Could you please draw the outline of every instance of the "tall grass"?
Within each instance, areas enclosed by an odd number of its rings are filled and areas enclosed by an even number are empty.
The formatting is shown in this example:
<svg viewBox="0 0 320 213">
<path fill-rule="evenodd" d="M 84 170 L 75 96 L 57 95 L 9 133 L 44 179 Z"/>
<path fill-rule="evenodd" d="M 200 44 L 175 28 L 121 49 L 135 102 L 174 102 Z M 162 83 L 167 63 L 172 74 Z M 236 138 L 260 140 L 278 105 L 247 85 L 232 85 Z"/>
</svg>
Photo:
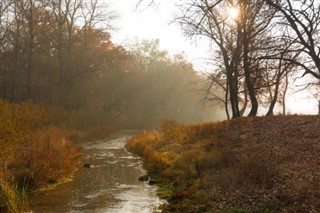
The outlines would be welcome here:
<svg viewBox="0 0 320 213">
<path fill-rule="evenodd" d="M 16 187 L 13 183 L 9 181 L 9 178 L 6 173 L 2 170 L 0 170 L 0 212 L 9 212 L 16 213 L 21 212 L 23 205 L 24 201 L 23 196 L 20 196 Z"/>
<path fill-rule="evenodd" d="M 41 129 L 30 134 L 24 143 L 16 147 L 14 156 L 9 165 L 20 186 L 23 185 L 27 181 L 30 189 L 50 183 L 57 182 L 68 174 L 72 173 L 76 166 L 79 160 L 79 153 L 76 147 L 75 147 L 65 139 L 63 130 L 56 127 L 51 126 L 44 129 Z"/>
<path fill-rule="evenodd" d="M 65 111 L 63 110 L 36 105 L 31 102 L 27 102 L 19 104 L 10 103 L 0 99 L 0 144 L 1 148 L 0 155 L 0 209 L 5 209 L 9 212 L 18 212 L 21 207 L 21 197 L 25 197 L 27 191 L 33 190 L 44 185 L 57 182 L 61 179 L 70 175 L 75 170 L 80 158 L 79 152 L 76 148 L 70 141 L 74 132 L 70 130 L 70 121 Z"/>
</svg>

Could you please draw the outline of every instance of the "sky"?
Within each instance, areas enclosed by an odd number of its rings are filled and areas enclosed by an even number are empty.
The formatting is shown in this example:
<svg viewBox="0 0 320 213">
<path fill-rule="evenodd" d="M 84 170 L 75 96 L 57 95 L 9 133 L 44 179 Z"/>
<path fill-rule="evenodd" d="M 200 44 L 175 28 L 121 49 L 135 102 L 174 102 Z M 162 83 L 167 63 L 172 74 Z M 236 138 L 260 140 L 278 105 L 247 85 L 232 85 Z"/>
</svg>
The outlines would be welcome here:
<svg viewBox="0 0 320 213">
<path fill-rule="evenodd" d="M 208 46 L 184 36 L 183 33 L 178 24 L 171 22 L 174 18 L 175 3 L 171 0 L 162 0 L 160 4 L 149 7 L 144 3 L 140 8 L 136 9 L 136 7 L 138 0 L 109 0 L 110 7 L 115 10 L 118 16 L 115 26 L 117 29 L 112 34 L 112 39 L 114 43 L 123 45 L 124 46 L 129 46 L 138 39 L 140 40 L 145 39 L 149 40 L 156 39 L 160 39 L 160 48 L 163 50 L 167 50 L 171 55 L 184 52 L 189 61 L 194 64 L 195 68 L 199 70 L 203 68 L 203 62 L 202 58 L 208 56 Z M 149 0 L 145 0 L 147 3 Z"/>
<path fill-rule="evenodd" d="M 192 63 L 197 71 L 206 70 L 207 66 L 203 59 L 210 57 L 209 45 L 202 40 L 198 41 L 185 37 L 179 25 L 171 22 L 174 18 L 175 6 L 174 0 L 161 0 L 159 4 L 148 8 L 145 3 L 140 8 L 136 8 L 138 0 L 107 0 L 111 9 L 115 11 L 119 18 L 114 23 L 115 30 L 111 33 L 113 42 L 125 47 L 129 47 L 137 41 L 144 39 L 150 40 L 155 39 L 160 39 L 160 47 L 162 50 L 166 50 L 172 55 L 178 53 L 184 52 L 188 61 Z M 287 110 L 289 113 L 308 114 L 317 114 L 317 103 L 314 99 L 306 97 L 310 94 L 301 92 L 297 93 L 294 92 L 295 88 L 292 89 L 287 96 Z M 150 2 L 150 0 L 143 0 L 146 2 Z"/>
</svg>

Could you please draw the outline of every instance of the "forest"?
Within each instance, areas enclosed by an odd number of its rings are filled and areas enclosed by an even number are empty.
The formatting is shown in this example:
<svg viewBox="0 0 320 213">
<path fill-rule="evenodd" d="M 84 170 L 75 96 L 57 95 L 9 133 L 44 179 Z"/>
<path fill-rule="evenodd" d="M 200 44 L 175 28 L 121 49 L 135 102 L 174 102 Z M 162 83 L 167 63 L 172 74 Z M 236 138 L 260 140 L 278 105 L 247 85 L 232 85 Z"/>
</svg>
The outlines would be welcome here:
<svg viewBox="0 0 320 213">
<path fill-rule="evenodd" d="M 189 123 L 211 121 L 219 119 L 236 120 L 241 117 L 271 116 L 277 113 L 286 114 L 286 100 L 288 89 L 298 87 L 300 91 L 307 91 L 320 105 L 319 87 L 320 71 L 320 4 L 318 0 L 293 1 L 289 0 L 190 0 L 177 1 L 177 11 L 174 21 L 183 31 L 187 38 L 202 38 L 209 42 L 213 52 L 209 57 L 210 71 L 195 70 L 193 64 L 187 60 L 183 53 L 172 56 L 165 50 L 160 49 L 160 40 L 141 40 L 129 48 L 113 43 L 111 35 L 112 23 L 116 18 L 105 1 L 93 0 L 0 0 L 0 146 L 2 147 L 0 159 L 0 208 L 6 208 L 13 212 L 18 212 L 25 206 L 23 196 L 27 191 L 36 189 L 49 183 L 58 182 L 74 171 L 80 160 L 80 153 L 76 145 L 79 141 L 98 139 L 118 129 L 130 128 L 139 129 L 151 129 L 158 126 L 169 125 L 169 132 L 179 132 L 164 139 L 152 139 L 155 143 L 170 142 L 169 137 L 184 143 L 195 142 L 187 138 L 197 135 L 194 129 L 201 131 L 199 126 L 192 127 L 185 138 L 179 136 L 185 129 L 176 123 Z M 195 168 L 187 168 L 189 173 L 203 175 L 195 163 Z M 167 161 L 156 154 L 154 158 L 160 157 L 159 163 L 166 163 L 170 166 L 175 157 Z M 148 5 L 157 4 L 155 0 L 138 0 L 137 5 L 147 2 Z M 50 164 L 58 155 L 62 163 Z M 296 81 L 303 79 L 303 84 L 296 85 Z M 201 159 L 206 167 L 208 161 Z M 224 129 L 219 124 L 217 129 Z M 209 164 L 210 169 L 216 166 Z"/>
<path fill-rule="evenodd" d="M 196 93 L 203 81 L 201 77 L 196 75 L 191 64 L 184 59 L 183 55 L 169 56 L 165 51 L 159 50 L 159 41 L 142 41 L 130 50 L 112 43 L 106 22 L 114 17 L 102 13 L 108 11 L 97 1 L 1 1 L 1 43 L 0 97 L 11 102 L 18 103 L 31 100 L 35 103 L 59 107 L 71 112 L 86 114 L 93 113 L 86 118 L 86 123 L 105 114 L 106 118 L 98 122 L 110 122 L 110 119 L 123 120 L 139 127 L 155 125 L 160 119 L 183 119 L 191 121 L 202 120 L 211 113 L 204 113 L 199 103 L 199 97 Z M 191 116 L 186 116 L 188 112 Z"/>
</svg>

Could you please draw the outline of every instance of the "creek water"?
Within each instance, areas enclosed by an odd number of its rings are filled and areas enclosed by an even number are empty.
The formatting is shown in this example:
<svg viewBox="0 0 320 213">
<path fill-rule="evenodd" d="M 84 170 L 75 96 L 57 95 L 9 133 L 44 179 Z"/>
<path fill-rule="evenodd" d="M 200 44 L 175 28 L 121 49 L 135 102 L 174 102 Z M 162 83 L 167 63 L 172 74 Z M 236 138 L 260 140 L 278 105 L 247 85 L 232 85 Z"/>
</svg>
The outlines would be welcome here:
<svg viewBox="0 0 320 213">
<path fill-rule="evenodd" d="M 29 202 L 33 213 L 61 213 L 65 212 L 98 213 L 150 213 L 157 211 L 162 202 L 156 195 L 156 187 L 148 185 L 148 183 L 138 181 L 139 176 L 143 175 L 145 172 L 142 167 L 142 160 L 138 157 L 126 151 L 124 146 L 129 136 L 122 136 L 111 139 L 89 142 L 82 144 L 84 161 L 92 166 L 92 168 L 81 167 L 76 173 L 72 181 L 68 183 L 60 185 L 54 189 L 38 193 L 29 197 Z"/>
</svg>

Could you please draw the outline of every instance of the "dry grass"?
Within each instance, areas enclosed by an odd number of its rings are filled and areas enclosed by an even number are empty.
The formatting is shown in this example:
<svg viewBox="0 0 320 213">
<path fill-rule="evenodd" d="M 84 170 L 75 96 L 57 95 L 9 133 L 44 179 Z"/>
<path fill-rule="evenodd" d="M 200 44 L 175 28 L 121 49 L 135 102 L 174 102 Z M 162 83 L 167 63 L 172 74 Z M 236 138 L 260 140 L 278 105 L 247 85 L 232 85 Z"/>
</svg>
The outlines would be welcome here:
<svg viewBox="0 0 320 213">
<path fill-rule="evenodd" d="M 17 192 L 17 191 L 9 181 L 8 181 L 6 176 L 3 171 L 0 170 L 0 212 L 11 212 L 16 213 L 20 212 L 20 198 Z"/>
<path fill-rule="evenodd" d="M 20 212 L 16 208 L 22 208 L 23 205 L 20 194 L 24 197 L 27 190 L 32 190 L 42 186 L 56 182 L 60 179 L 71 175 L 79 161 L 79 153 L 75 147 L 69 140 L 75 132 L 65 129 L 69 122 L 66 118 L 66 113 L 62 113 L 63 110 L 50 109 L 28 102 L 20 104 L 15 104 L 0 100 L 0 144 L 1 148 L 0 155 L 0 211 L 16 212 Z M 2 173 L 6 170 L 6 176 Z"/>
<path fill-rule="evenodd" d="M 70 143 L 65 138 L 65 134 L 61 129 L 54 127 L 46 127 L 45 129 L 41 129 L 30 134 L 24 143 L 18 145 L 15 151 L 14 157 L 10 163 L 9 166 L 18 183 L 23 185 L 23 184 L 27 183 L 30 190 L 50 183 L 55 183 L 69 175 L 74 171 L 78 164 L 80 157 L 78 150 Z"/>
<path fill-rule="evenodd" d="M 127 145 L 128 149 L 137 153 L 144 157 L 146 167 L 152 173 L 172 183 L 174 190 L 169 205 L 164 207 L 164 212 L 320 212 L 320 160 L 318 156 L 320 151 L 319 133 L 320 121 L 319 116 L 277 116 L 272 117 L 244 118 L 217 123 L 208 123 L 189 126 L 179 125 L 173 122 L 164 123 L 158 132 L 141 135 L 131 139 Z"/>
<path fill-rule="evenodd" d="M 70 178 L 78 166 L 80 161 L 80 154 L 76 147 L 79 142 L 104 138 L 114 132 L 116 128 L 110 127 L 109 116 L 105 113 L 81 111 L 82 112 L 68 112 L 62 109 L 54 107 L 46 107 L 28 102 L 18 104 L 10 103 L 4 100 L 0 100 L 0 187 L 0 212 L 19 212 L 24 207 L 20 194 L 25 195 L 26 192 L 48 187 Z M 6 178 L 2 176 L 1 171 L 6 171 Z"/>
</svg>

